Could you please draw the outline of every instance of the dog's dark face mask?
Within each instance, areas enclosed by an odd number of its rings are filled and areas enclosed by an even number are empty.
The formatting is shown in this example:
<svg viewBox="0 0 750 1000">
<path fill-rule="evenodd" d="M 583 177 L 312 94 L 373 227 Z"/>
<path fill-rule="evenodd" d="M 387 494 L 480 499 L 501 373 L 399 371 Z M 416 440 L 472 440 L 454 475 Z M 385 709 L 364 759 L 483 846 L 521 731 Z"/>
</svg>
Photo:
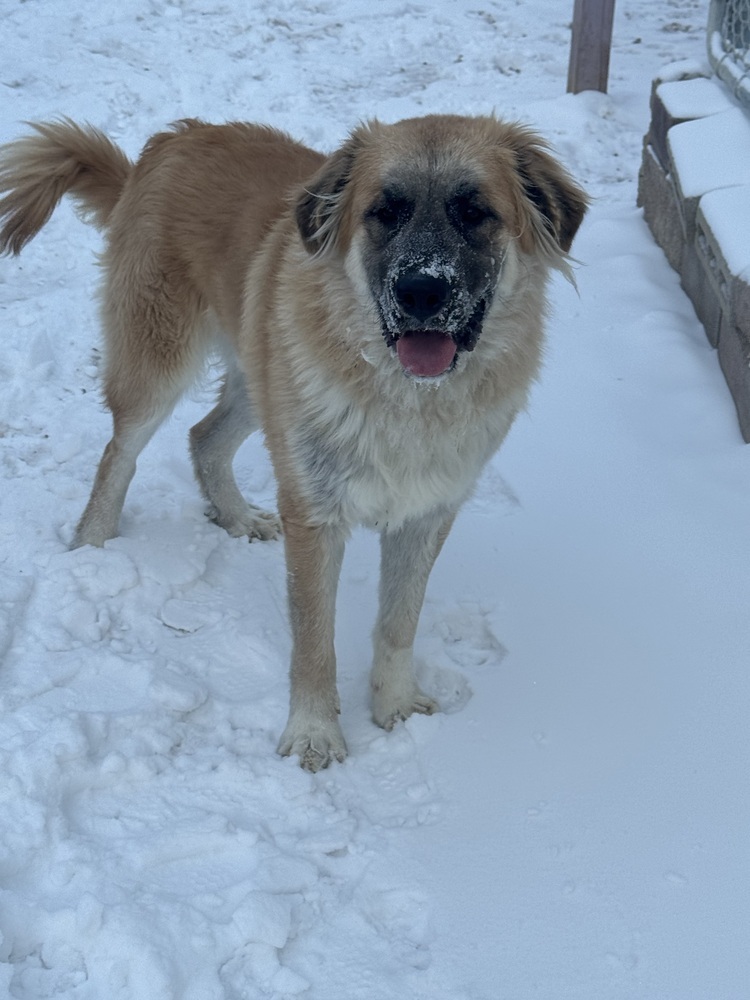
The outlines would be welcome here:
<svg viewBox="0 0 750 1000">
<path fill-rule="evenodd" d="M 363 258 L 370 287 L 381 321 L 386 346 L 394 348 L 405 372 L 415 378 L 435 378 L 455 368 L 460 353 L 472 351 L 480 338 L 484 316 L 489 308 L 503 261 L 502 222 L 475 184 L 423 177 L 391 179 L 374 200 L 365 215 L 366 239 Z"/>
<path fill-rule="evenodd" d="M 519 255 L 533 257 L 571 277 L 567 254 L 587 207 L 586 196 L 549 154 L 543 141 L 530 130 L 490 118 L 470 119 L 452 116 L 429 116 L 384 126 L 377 122 L 361 126 L 323 165 L 298 196 L 294 212 L 302 241 L 309 254 L 322 259 L 335 252 L 343 257 L 357 234 L 361 261 L 386 346 L 397 355 L 405 373 L 416 379 L 435 379 L 457 368 L 461 354 L 473 351 L 479 341 L 511 244 Z"/>
</svg>

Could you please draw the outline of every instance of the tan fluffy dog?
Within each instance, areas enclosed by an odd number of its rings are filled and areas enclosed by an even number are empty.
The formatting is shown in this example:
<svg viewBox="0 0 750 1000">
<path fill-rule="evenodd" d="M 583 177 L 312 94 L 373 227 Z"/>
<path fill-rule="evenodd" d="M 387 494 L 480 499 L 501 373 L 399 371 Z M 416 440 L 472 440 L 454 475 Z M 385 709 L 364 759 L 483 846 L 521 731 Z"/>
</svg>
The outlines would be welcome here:
<svg viewBox="0 0 750 1000">
<path fill-rule="evenodd" d="M 103 322 L 106 340 L 105 394 L 115 425 L 73 543 L 101 545 L 115 534 L 137 456 L 197 374 L 208 350 L 220 350 L 227 364 L 218 404 L 189 435 L 195 471 L 214 520 L 233 535 L 272 539 L 284 528 L 293 641 L 290 717 L 278 748 L 314 771 L 346 756 L 339 720 L 334 645 L 335 595 L 345 541 L 353 524 L 369 524 L 381 534 L 380 610 L 374 633 L 373 716 L 386 729 L 415 712 L 432 713 L 438 706 L 416 686 L 411 652 L 428 576 L 459 508 L 525 402 L 541 358 L 547 275 L 552 267 L 569 275 L 568 252 L 585 211 L 586 198 L 532 131 L 488 117 L 430 116 L 387 125 L 374 122 L 359 128 L 328 158 L 269 128 L 245 124 L 210 125 L 188 120 L 151 139 L 135 165 L 99 131 L 65 121 L 34 126 L 37 131 L 0 151 L 0 250 L 18 253 L 45 223 L 66 192 L 106 234 Z M 240 443 L 260 425 L 264 430 L 277 476 L 280 520 L 243 500 L 234 481 L 231 462 Z"/>
</svg>

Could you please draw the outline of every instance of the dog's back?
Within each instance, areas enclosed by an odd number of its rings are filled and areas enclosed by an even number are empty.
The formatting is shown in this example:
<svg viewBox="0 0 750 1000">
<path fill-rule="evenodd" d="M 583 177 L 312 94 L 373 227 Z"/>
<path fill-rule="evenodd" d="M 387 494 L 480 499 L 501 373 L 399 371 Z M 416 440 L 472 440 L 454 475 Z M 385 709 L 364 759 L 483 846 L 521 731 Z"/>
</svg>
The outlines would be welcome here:
<svg viewBox="0 0 750 1000">
<path fill-rule="evenodd" d="M 262 238 L 286 208 L 288 193 L 314 174 L 325 158 L 275 129 L 243 123 L 213 125 L 186 119 L 150 139 L 136 165 L 98 129 L 64 120 L 32 125 L 37 133 L 0 148 L 0 252 L 18 254 L 46 223 L 64 194 L 71 194 L 86 220 L 108 231 L 108 245 L 103 261 L 109 268 L 148 257 L 157 271 L 181 272 L 206 304 L 214 309 L 229 334 L 236 334 L 241 307 L 242 286 L 250 259 Z"/>
<path fill-rule="evenodd" d="M 268 231 L 288 207 L 288 194 L 313 175 L 325 158 L 272 128 L 243 123 L 214 126 L 193 119 L 176 123 L 169 132 L 159 133 L 148 142 L 111 220 L 109 255 L 117 256 L 124 241 L 130 247 L 141 238 L 153 248 L 157 243 L 166 267 L 184 269 L 189 280 L 219 317 L 223 328 L 234 339 L 238 333 L 244 282 L 251 258 Z"/>
</svg>

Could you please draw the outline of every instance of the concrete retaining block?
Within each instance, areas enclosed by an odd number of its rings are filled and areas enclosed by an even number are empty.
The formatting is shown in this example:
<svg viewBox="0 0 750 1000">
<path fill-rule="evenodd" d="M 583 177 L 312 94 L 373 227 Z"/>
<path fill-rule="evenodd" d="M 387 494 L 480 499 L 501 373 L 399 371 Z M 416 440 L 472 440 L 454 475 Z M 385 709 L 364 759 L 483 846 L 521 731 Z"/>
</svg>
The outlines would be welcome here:
<svg viewBox="0 0 750 1000">
<path fill-rule="evenodd" d="M 743 439 L 750 442 L 750 116 L 736 105 L 716 78 L 695 77 L 668 82 L 656 81 L 652 89 L 650 129 L 645 137 L 637 199 L 655 238 L 678 274 L 712 345 L 718 348 L 718 359 L 736 406 Z"/>
<path fill-rule="evenodd" d="M 718 355 L 720 364 L 734 401 L 742 434 L 745 441 L 750 443 L 750 337 L 723 317 L 718 346 Z"/>
<path fill-rule="evenodd" d="M 655 238 L 664 251 L 671 266 L 680 272 L 685 245 L 684 238 L 684 226 L 680 212 L 679 202 L 670 177 L 662 165 L 654 149 L 648 144 L 644 150 L 639 176 L 638 195 L 638 205 L 644 209 L 644 214 Z"/>
</svg>

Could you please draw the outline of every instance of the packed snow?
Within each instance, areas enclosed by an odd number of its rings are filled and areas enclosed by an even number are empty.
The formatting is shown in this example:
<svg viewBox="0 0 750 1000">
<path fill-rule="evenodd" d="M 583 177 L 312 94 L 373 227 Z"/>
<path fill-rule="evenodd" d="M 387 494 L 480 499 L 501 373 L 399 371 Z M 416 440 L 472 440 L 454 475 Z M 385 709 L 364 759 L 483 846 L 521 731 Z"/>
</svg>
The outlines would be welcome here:
<svg viewBox="0 0 750 1000">
<path fill-rule="evenodd" d="M 98 394 L 97 235 L 64 204 L 20 258 L 0 261 L 0 567 L 0 995 L 23 1000 L 404 1000 L 746 1000 L 750 995 L 750 807 L 748 794 L 750 678 L 750 461 L 719 366 L 685 295 L 634 204 L 650 82 L 667 64 L 704 64 L 706 6 L 697 0 L 619 0 L 608 94 L 565 95 L 572 2 L 301 2 L 1 0 L 0 141 L 23 135 L 23 122 L 65 115 L 100 126 L 134 157 L 151 132 L 180 117 L 267 121 L 322 149 L 332 149 L 363 118 L 390 120 L 435 111 L 497 114 L 536 125 L 595 200 L 574 247 L 578 292 L 556 279 L 546 367 L 531 403 L 461 515 L 433 574 L 417 640 L 423 685 L 444 710 L 383 733 L 369 719 L 367 677 L 377 581 L 377 539 L 362 531 L 350 543 L 341 581 L 337 641 L 348 761 L 312 776 L 274 751 L 287 714 L 289 644 L 282 545 L 234 540 L 206 520 L 187 454 L 185 432 L 210 406 L 218 373 L 211 369 L 144 453 L 126 504 L 119 537 L 100 549 L 67 550 L 110 425 Z M 249 497 L 273 505 L 274 482 L 262 440 L 250 440 L 237 458 L 238 479 Z"/>
</svg>

